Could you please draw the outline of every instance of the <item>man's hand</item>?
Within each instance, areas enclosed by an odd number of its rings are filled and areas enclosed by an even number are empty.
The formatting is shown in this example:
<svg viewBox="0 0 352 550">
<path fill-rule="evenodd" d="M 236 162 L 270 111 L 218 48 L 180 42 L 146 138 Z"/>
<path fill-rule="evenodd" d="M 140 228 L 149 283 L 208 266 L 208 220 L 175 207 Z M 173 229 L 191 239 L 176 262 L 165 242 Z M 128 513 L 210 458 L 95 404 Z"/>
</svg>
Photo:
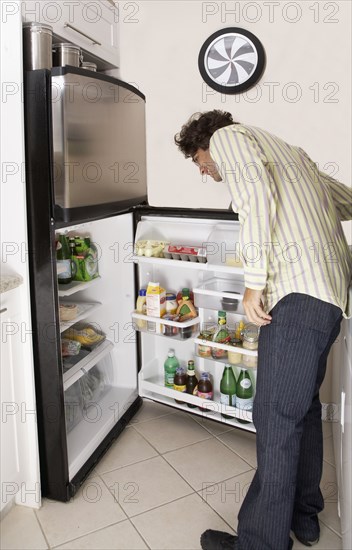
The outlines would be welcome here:
<svg viewBox="0 0 352 550">
<path fill-rule="evenodd" d="M 262 290 L 255 290 L 248 288 L 246 288 L 244 293 L 243 304 L 246 315 L 249 320 L 259 326 L 264 326 L 270 324 L 272 317 L 264 312 L 261 298 L 262 296 Z"/>
</svg>

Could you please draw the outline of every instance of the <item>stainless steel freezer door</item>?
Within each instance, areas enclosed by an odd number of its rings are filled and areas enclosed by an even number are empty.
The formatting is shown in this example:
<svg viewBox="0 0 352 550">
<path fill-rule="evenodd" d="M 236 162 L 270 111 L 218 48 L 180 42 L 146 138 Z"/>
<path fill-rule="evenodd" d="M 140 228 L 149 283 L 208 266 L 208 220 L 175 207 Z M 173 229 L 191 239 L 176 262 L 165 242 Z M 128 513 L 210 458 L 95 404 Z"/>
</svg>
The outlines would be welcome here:
<svg viewBox="0 0 352 550">
<path fill-rule="evenodd" d="M 91 73 L 84 75 L 67 72 L 68 73 L 52 77 L 52 104 L 54 164 L 53 168 L 54 180 L 55 204 L 63 208 L 71 208 L 101 204 L 138 198 L 146 196 L 145 100 L 128 85 L 114 79 L 105 79 Z"/>
</svg>

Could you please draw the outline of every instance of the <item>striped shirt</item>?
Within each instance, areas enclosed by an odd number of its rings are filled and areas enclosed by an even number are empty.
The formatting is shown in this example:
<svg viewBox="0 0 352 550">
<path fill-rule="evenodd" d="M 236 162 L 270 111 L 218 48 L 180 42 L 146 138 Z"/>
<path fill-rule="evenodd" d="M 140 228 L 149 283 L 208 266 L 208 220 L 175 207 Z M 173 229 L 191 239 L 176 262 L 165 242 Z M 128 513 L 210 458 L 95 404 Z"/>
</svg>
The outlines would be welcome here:
<svg viewBox="0 0 352 550">
<path fill-rule="evenodd" d="M 304 293 L 340 307 L 346 319 L 352 316 L 352 304 L 348 303 L 348 288 L 352 282 L 352 256 L 343 231 L 341 220 L 352 220 L 352 190 L 331 177 L 319 171 L 316 165 L 301 148 L 289 145 L 281 139 L 259 128 L 235 124 L 216 131 L 211 138 L 209 152 L 224 182 L 228 184 L 232 199 L 232 208 L 239 215 L 241 256 L 244 264 L 245 287 L 263 291 L 264 307 L 268 313 L 281 298 L 292 292 Z"/>
</svg>

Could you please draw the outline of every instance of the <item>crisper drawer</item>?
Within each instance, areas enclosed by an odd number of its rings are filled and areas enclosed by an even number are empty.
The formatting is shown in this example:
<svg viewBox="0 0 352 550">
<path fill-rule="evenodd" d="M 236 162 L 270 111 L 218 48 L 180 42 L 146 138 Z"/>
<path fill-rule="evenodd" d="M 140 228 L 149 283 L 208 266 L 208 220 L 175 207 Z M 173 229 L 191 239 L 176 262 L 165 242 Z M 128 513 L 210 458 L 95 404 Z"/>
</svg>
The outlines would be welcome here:
<svg viewBox="0 0 352 550">
<path fill-rule="evenodd" d="M 112 362 L 111 355 L 107 354 L 88 370 L 82 367 L 77 375 L 79 378 L 65 390 L 64 396 L 65 404 L 66 430 L 68 433 L 78 424 L 89 416 L 89 408 L 96 407 L 101 399 L 111 387 L 113 377 L 112 368 Z"/>
<path fill-rule="evenodd" d="M 244 283 L 238 280 L 219 277 L 213 277 L 198 287 L 193 289 L 195 300 L 195 306 L 199 308 L 222 310 L 234 313 L 244 314 L 242 302 L 244 290 Z"/>
</svg>

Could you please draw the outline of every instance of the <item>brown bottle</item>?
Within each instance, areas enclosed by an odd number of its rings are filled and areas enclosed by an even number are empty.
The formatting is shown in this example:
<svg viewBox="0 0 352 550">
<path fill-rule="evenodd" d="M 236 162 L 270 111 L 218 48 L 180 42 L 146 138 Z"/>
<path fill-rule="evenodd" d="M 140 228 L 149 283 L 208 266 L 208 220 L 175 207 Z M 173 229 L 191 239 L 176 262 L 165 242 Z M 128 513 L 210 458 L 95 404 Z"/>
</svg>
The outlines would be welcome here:
<svg viewBox="0 0 352 550">
<path fill-rule="evenodd" d="M 173 389 L 180 392 L 186 392 L 186 388 L 187 376 L 185 371 L 184 368 L 180 367 L 176 369 L 176 373 L 174 377 L 174 387 Z M 175 399 L 175 403 L 183 404 L 184 402 L 180 400 Z"/>
<path fill-rule="evenodd" d="M 200 397 L 204 399 L 212 400 L 213 396 L 213 387 L 211 382 L 210 377 L 208 372 L 201 372 L 201 377 L 198 383 L 198 389 L 197 393 L 198 397 Z M 201 407 L 197 407 L 202 411 L 206 411 L 206 409 Z"/>
<path fill-rule="evenodd" d="M 193 359 L 188 361 L 187 377 L 186 388 L 186 392 L 191 395 L 196 395 L 197 393 L 198 380 L 195 374 L 195 367 Z M 191 404 L 187 402 L 187 406 L 190 408 L 196 408 L 196 405 Z"/>
</svg>

